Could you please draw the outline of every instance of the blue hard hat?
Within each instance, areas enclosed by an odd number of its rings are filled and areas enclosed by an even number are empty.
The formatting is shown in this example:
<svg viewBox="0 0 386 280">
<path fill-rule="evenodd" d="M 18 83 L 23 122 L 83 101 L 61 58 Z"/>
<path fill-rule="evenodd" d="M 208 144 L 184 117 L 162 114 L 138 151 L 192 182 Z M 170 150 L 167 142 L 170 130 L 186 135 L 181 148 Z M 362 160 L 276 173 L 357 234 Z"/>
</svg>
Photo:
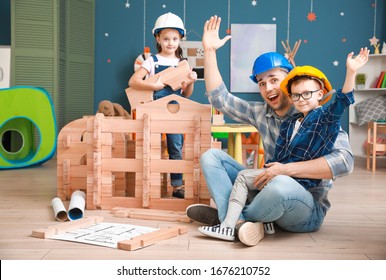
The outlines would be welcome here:
<svg viewBox="0 0 386 280">
<path fill-rule="evenodd" d="M 253 82 L 258 83 L 257 78 L 256 80 L 256 75 L 260 74 L 275 68 L 281 68 L 289 72 L 293 69 L 293 67 L 286 58 L 282 55 L 278 53 L 274 52 L 269 52 L 263 54 L 256 58 L 252 70 L 252 74 L 250 78 Z"/>
</svg>

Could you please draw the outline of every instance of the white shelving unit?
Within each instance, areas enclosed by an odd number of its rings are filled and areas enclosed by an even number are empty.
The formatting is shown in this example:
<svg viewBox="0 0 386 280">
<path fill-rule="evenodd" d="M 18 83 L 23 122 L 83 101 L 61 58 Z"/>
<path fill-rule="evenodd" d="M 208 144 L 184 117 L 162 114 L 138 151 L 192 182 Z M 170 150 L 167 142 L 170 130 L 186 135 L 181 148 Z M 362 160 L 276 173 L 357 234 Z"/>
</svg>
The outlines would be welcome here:
<svg viewBox="0 0 386 280">
<path fill-rule="evenodd" d="M 364 143 L 367 138 L 367 124 L 359 126 L 354 106 L 360 102 L 367 99 L 378 96 L 382 95 L 386 95 L 386 88 L 371 88 L 377 78 L 382 71 L 386 71 L 386 54 L 370 54 L 369 60 L 365 66 L 358 71 L 358 73 L 366 73 L 366 78 L 365 89 L 360 89 L 362 90 L 355 89 L 354 94 L 355 100 L 355 104 L 349 107 L 349 135 L 350 143 L 355 157 L 366 157 L 366 153 Z"/>
<path fill-rule="evenodd" d="M 0 88 L 6 88 L 10 87 L 10 69 L 11 51 L 11 47 L 9 46 L 0 46 Z"/>
</svg>

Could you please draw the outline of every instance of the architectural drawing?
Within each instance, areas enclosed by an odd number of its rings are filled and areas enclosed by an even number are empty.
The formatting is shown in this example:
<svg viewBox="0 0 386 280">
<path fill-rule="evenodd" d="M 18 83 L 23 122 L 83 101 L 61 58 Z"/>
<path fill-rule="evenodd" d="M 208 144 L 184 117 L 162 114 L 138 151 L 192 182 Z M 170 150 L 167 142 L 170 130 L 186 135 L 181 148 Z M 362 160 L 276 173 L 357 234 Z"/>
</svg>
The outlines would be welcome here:
<svg viewBox="0 0 386 280">
<path fill-rule="evenodd" d="M 143 235 L 159 230 L 160 229 L 141 226 L 126 224 L 115 223 L 111 223 L 103 222 L 86 227 L 64 232 L 64 233 L 54 235 L 49 237 L 51 239 L 62 240 L 83 243 L 114 248 L 118 248 L 118 242 L 125 240 L 129 240 L 135 237 Z"/>
</svg>

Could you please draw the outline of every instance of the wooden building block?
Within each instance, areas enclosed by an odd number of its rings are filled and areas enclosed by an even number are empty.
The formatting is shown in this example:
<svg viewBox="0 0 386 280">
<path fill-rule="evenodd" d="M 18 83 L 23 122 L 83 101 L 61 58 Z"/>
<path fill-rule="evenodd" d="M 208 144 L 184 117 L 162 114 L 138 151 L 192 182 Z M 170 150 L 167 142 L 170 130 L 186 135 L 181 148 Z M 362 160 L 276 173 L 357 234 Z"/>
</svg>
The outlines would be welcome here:
<svg viewBox="0 0 386 280">
<path fill-rule="evenodd" d="M 133 251 L 156 243 L 160 241 L 169 239 L 185 233 L 187 232 L 187 227 L 181 226 L 180 227 L 162 228 L 158 230 L 141 236 L 135 237 L 133 239 L 122 241 L 118 243 L 118 248 L 124 250 Z"/>
<path fill-rule="evenodd" d="M 69 222 L 56 224 L 55 225 L 47 226 L 47 227 L 35 230 L 32 233 L 32 237 L 40 238 L 44 239 L 63 232 L 72 230 L 93 225 L 99 223 L 103 221 L 103 217 L 99 216 L 92 216 L 88 217 L 85 217 L 81 219 Z"/>
<path fill-rule="evenodd" d="M 160 210 L 156 209 L 145 209 L 131 208 L 119 207 L 115 207 L 110 210 L 114 217 L 138 219 L 149 220 L 157 220 L 173 222 L 180 222 L 189 223 L 192 221 L 187 216 L 185 211 Z"/>
<path fill-rule="evenodd" d="M 188 76 L 191 71 L 188 61 L 184 60 L 179 63 L 177 67 L 170 67 L 147 79 L 152 82 L 157 81 L 160 77 L 164 84 L 169 86 L 175 91 L 181 88 L 183 83 L 189 84 L 193 82 Z M 130 87 L 125 90 L 132 110 L 136 109 L 140 104 L 148 103 L 153 100 L 153 91 L 136 90 Z"/>
</svg>

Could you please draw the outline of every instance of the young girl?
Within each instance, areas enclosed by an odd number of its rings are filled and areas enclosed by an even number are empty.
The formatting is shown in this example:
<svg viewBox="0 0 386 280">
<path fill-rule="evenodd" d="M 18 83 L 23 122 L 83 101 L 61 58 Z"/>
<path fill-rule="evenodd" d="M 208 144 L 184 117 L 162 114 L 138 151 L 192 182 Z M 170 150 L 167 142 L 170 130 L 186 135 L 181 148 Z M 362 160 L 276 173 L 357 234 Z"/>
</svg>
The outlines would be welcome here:
<svg viewBox="0 0 386 280">
<path fill-rule="evenodd" d="M 340 126 L 340 118 L 347 107 L 354 103 L 353 90 L 355 82 L 356 71 L 368 62 L 369 50 L 365 48 L 360 50 L 359 54 L 353 59 L 353 52 L 348 55 L 346 63 L 347 70 L 345 82 L 342 89 L 337 92 L 335 99 L 330 105 L 321 106 L 331 98 L 332 87 L 324 74 L 319 70 L 311 66 L 295 67 L 281 83 L 280 88 L 291 100 L 299 113 L 284 121 L 280 128 L 280 134 L 276 142 L 275 158 L 265 165 L 268 168 L 274 165 L 313 159 L 329 154 L 339 132 Z M 262 186 L 254 179 L 262 170 L 245 169 L 239 172 L 235 181 L 229 200 L 226 218 L 222 223 L 214 226 L 202 226 L 198 230 L 205 235 L 220 239 L 234 241 L 236 233 L 240 241 L 246 245 L 254 247 L 264 236 L 263 224 L 259 222 L 246 222 L 242 212 L 247 205 L 247 200 L 255 195 L 264 188 L 269 189 L 271 184 L 280 184 L 284 175 L 275 176 L 266 186 Z M 319 184 L 318 180 L 303 178 L 292 178 L 303 187 L 308 190 L 315 188 Z"/>
<path fill-rule="evenodd" d="M 136 89 L 143 90 L 150 90 L 154 91 L 153 99 L 155 100 L 173 94 L 181 95 L 188 98 L 192 94 L 194 87 L 194 83 L 197 79 L 197 73 L 193 71 L 190 72 L 188 78 L 193 82 L 188 84 L 183 84 L 180 90 L 175 91 L 169 86 L 165 86 L 160 78 L 154 82 L 150 82 L 144 77 L 150 77 L 172 66 L 177 66 L 179 62 L 183 59 L 180 44 L 181 39 L 185 36 L 186 32 L 184 25 L 180 17 L 169 12 L 160 16 L 156 21 L 152 32 L 156 40 L 156 45 L 158 53 L 149 57 L 133 75 L 129 81 L 129 86 Z M 183 134 L 167 134 L 167 147 L 169 155 L 169 159 L 174 160 L 182 160 Z M 184 198 L 184 189 L 182 186 L 182 174 L 178 173 L 171 173 L 171 184 L 173 188 L 173 192 L 172 196 L 178 198 Z"/>
</svg>

